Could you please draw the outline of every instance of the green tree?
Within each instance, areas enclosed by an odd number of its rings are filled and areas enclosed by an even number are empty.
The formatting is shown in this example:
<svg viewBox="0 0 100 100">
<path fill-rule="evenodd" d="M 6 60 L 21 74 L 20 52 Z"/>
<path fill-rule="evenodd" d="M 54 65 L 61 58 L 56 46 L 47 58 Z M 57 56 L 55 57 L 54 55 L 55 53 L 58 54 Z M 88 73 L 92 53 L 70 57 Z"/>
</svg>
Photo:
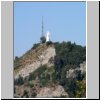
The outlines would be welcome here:
<svg viewBox="0 0 100 100">
<path fill-rule="evenodd" d="M 38 44 L 33 44 L 33 47 L 30 49 L 35 49 L 39 46 L 39 42 Z"/>
<path fill-rule="evenodd" d="M 15 61 L 18 61 L 19 59 L 19 57 L 17 56 L 15 56 Z"/>
<path fill-rule="evenodd" d="M 24 90 L 23 97 L 29 98 L 28 91 L 26 90 Z"/>
<path fill-rule="evenodd" d="M 86 83 L 83 79 L 82 81 L 76 81 L 77 91 L 76 89 L 75 97 L 78 98 L 85 98 L 86 96 Z"/>
<path fill-rule="evenodd" d="M 14 80 L 14 84 L 16 85 L 20 85 L 24 84 L 24 80 L 22 76 L 19 75 L 19 78 Z"/>
</svg>

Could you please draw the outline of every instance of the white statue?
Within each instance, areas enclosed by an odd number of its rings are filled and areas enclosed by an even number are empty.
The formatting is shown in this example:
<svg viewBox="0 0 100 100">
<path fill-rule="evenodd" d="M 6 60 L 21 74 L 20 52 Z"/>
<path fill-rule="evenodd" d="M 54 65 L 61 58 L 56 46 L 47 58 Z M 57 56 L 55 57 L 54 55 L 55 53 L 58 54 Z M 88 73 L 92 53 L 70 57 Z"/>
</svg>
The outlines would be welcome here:
<svg viewBox="0 0 100 100">
<path fill-rule="evenodd" d="M 50 33 L 51 32 L 47 31 L 46 36 L 46 42 L 50 41 Z"/>
</svg>

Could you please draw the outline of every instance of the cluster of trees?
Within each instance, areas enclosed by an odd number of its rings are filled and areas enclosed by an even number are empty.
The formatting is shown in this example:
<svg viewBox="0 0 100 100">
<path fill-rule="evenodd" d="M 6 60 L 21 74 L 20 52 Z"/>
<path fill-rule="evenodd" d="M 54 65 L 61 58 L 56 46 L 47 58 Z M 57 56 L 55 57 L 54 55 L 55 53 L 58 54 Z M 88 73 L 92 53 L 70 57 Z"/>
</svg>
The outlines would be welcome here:
<svg viewBox="0 0 100 100">
<path fill-rule="evenodd" d="M 34 72 L 29 75 L 29 81 L 31 80 L 35 80 L 37 76 L 39 81 L 42 86 L 46 86 L 48 83 L 52 81 L 52 83 L 57 84 L 59 84 L 63 86 L 66 92 L 68 92 L 70 97 L 85 97 L 85 91 L 86 85 L 83 81 L 84 78 L 85 80 L 86 75 L 81 73 L 81 71 L 77 71 L 76 73 L 76 77 L 74 79 L 72 78 L 66 78 L 66 71 L 68 71 L 70 69 L 74 69 L 78 67 L 79 67 L 80 63 L 81 63 L 86 60 L 86 47 L 83 47 L 79 45 L 74 44 L 76 43 L 67 42 L 64 42 L 60 43 L 53 43 L 55 46 L 56 51 L 56 55 L 54 59 L 54 66 L 52 67 L 54 71 L 51 76 L 49 74 L 45 74 L 45 71 L 47 71 L 47 67 L 46 66 L 42 66 Z M 48 45 L 52 44 L 52 42 L 51 42 L 46 45 Z M 52 77 L 52 78 L 49 77 L 53 76 Z M 79 88 L 82 87 L 84 88 Z"/>
<path fill-rule="evenodd" d="M 69 40 L 69 42 L 55 43 L 56 51 L 57 56 L 56 57 L 56 61 L 62 60 L 63 62 L 63 64 L 68 65 L 69 64 L 73 64 L 78 65 L 84 61 L 86 60 L 86 47 L 82 47 L 81 45 L 76 45 L 76 43 L 74 43 L 72 44 Z"/>
<path fill-rule="evenodd" d="M 46 65 L 41 66 L 43 65 L 41 65 L 35 72 L 30 73 L 29 78 L 28 76 L 28 81 L 37 80 L 35 79 L 39 80 L 39 82 L 40 86 L 44 87 L 45 86 L 49 83 L 50 79 L 50 75 L 47 73 L 44 72 L 48 70 L 47 69 Z"/>
<path fill-rule="evenodd" d="M 72 43 L 69 41 L 70 42 L 55 43 L 56 53 L 54 65 L 55 64 L 54 68 L 55 70 L 55 77 L 54 81 L 55 79 L 59 84 L 63 86 L 66 92 L 68 92 L 70 97 L 83 97 L 85 96 L 85 90 L 86 86 L 85 82 L 83 85 L 82 83 L 86 76 L 84 73 L 84 75 L 80 72 L 82 71 L 78 71 L 76 72 L 76 76 L 73 80 L 73 77 L 72 79 L 66 78 L 66 71 L 68 71 L 70 69 L 74 69 L 81 66 L 78 65 L 84 61 L 86 61 L 86 47 L 83 47 L 79 45 L 76 45 L 76 43 Z M 84 88 L 81 89 L 78 87 L 81 87 L 82 84 Z M 82 93 L 82 89 L 83 89 L 83 91 L 84 93 Z M 79 94 L 80 92 L 80 96 Z"/>
<path fill-rule="evenodd" d="M 74 69 L 78 67 L 79 67 L 80 63 L 81 63 L 86 60 L 86 47 L 83 47 L 79 45 L 76 45 L 74 42 L 73 44 L 70 42 L 64 42 L 60 43 L 55 43 L 56 53 L 55 59 L 54 62 L 55 66 L 54 67 L 56 75 L 58 80 L 61 80 L 62 77 L 65 78 L 65 71 L 69 70 L 70 69 Z"/>
</svg>

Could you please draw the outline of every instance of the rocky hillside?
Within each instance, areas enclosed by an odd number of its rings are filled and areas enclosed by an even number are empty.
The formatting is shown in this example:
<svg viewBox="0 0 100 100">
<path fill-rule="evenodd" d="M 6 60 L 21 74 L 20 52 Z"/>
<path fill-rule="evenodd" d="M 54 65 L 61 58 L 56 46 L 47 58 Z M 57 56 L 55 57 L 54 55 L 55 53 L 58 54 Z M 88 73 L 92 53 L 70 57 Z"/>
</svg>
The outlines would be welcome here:
<svg viewBox="0 0 100 100">
<path fill-rule="evenodd" d="M 43 98 L 48 97 L 46 98 L 58 97 L 63 96 L 68 97 L 68 95 L 64 90 L 64 88 L 60 85 L 58 85 L 54 87 L 45 87 L 40 90 L 36 97 L 39 98 Z"/>
<path fill-rule="evenodd" d="M 50 42 L 48 43 L 36 44 L 28 51 L 22 56 L 18 58 L 17 56 L 14 62 L 14 97 L 31 98 L 40 98 L 38 97 L 45 98 L 45 97 L 52 98 L 60 97 L 63 98 L 73 98 L 77 97 L 80 98 L 84 98 L 86 95 L 86 55 L 86 51 L 85 47 L 83 47 L 74 43 L 73 44 L 70 42 L 54 43 Z"/>
<path fill-rule="evenodd" d="M 17 63 L 15 67 L 14 76 L 16 78 L 18 78 L 20 76 L 25 77 L 29 75 L 29 73 L 33 72 L 34 71 L 42 65 L 44 65 L 48 63 L 50 62 L 48 61 L 52 58 L 53 60 L 55 55 L 56 55 L 54 46 L 53 45 L 47 46 L 46 45 L 46 44 L 41 45 L 43 44 L 39 45 L 36 49 L 31 50 L 26 54 L 21 57 L 18 62 L 15 63 Z"/>
</svg>

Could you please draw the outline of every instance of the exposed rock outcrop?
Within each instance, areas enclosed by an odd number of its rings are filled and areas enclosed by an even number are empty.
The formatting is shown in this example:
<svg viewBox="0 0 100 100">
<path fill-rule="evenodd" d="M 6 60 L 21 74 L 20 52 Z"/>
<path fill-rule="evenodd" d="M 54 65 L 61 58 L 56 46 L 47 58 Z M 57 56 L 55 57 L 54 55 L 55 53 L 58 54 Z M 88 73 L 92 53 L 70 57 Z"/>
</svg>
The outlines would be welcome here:
<svg viewBox="0 0 100 100">
<path fill-rule="evenodd" d="M 59 85 L 55 87 L 46 87 L 42 88 L 40 92 L 38 93 L 36 97 L 39 98 L 46 98 L 59 97 L 63 96 L 68 97 L 68 95 L 64 90 L 62 86 Z"/>
<path fill-rule="evenodd" d="M 74 69 L 69 69 L 66 73 L 66 78 L 75 78 L 77 75 L 77 71 L 81 71 L 81 74 L 84 74 L 86 71 L 86 62 L 85 61 L 79 65 L 81 66 Z"/>
<path fill-rule="evenodd" d="M 42 48 L 40 53 L 40 48 L 36 50 L 38 51 L 36 53 L 35 51 L 32 55 L 28 56 L 27 60 L 29 58 L 31 57 L 29 56 L 33 56 L 36 55 L 37 56 L 35 60 L 33 58 L 33 62 L 32 63 L 28 63 L 32 61 L 29 59 L 25 65 L 24 63 L 24 67 L 21 66 L 20 68 L 16 69 L 14 74 L 15 78 L 15 79 L 19 77 L 19 75 L 23 77 L 23 78 L 27 76 L 32 72 L 34 71 L 42 65 L 44 65 L 48 63 L 50 58 L 54 58 L 55 54 L 56 56 L 55 49 L 52 45 L 52 47 L 49 47 L 42 50 Z M 24 56 L 23 58 L 25 59 L 27 57 Z"/>
</svg>

